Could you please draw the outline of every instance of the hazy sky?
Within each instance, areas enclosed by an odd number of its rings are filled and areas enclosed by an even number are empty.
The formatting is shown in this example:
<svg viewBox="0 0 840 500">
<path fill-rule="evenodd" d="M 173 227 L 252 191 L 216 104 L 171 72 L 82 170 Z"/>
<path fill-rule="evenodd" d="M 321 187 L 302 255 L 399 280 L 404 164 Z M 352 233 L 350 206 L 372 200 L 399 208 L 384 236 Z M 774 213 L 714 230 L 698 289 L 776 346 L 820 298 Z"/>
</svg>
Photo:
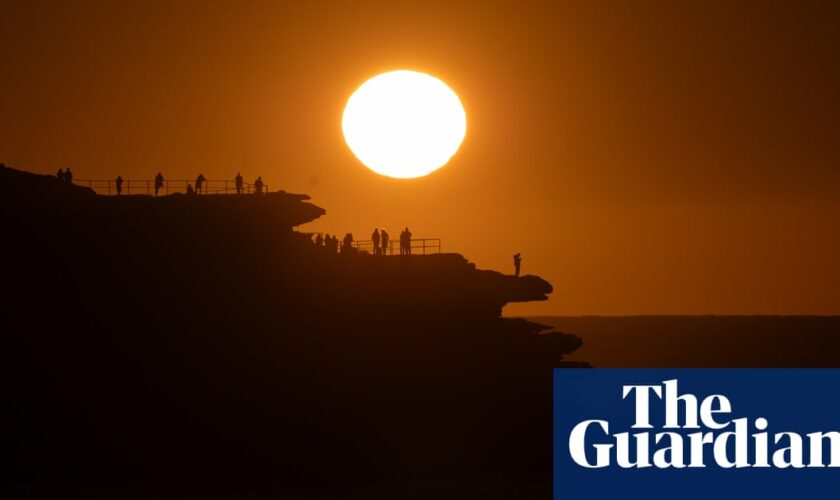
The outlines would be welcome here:
<svg viewBox="0 0 840 500">
<path fill-rule="evenodd" d="M 238 169 L 249 181 L 261 174 L 271 188 L 307 193 L 328 212 L 322 221 L 301 228 L 367 237 L 375 225 L 396 233 L 407 224 L 416 237 L 442 237 L 445 251 L 461 252 L 481 267 L 512 272 L 511 254 L 523 252 L 523 272 L 542 275 L 557 289 L 549 302 L 508 308 L 514 314 L 768 313 L 840 313 L 840 8 L 836 2 L 543 2 L 297 2 L 45 2 L 0 0 L 0 161 L 14 167 L 46 173 L 71 165 L 77 178 L 151 178 L 159 169 L 169 178 L 232 178 Z M 371 173 L 347 150 L 341 132 L 341 111 L 351 92 L 367 78 L 394 68 L 426 71 L 444 80 L 462 97 L 469 125 L 461 150 L 447 167 L 421 180 L 394 180 Z"/>
</svg>

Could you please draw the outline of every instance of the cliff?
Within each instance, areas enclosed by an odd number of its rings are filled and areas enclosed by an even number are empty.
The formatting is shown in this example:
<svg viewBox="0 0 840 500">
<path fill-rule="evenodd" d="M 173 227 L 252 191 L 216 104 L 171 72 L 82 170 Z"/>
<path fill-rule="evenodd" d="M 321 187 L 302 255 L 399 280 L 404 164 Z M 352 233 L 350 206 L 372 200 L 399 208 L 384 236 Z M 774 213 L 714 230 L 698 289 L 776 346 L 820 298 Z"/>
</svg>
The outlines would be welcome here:
<svg viewBox="0 0 840 500">
<path fill-rule="evenodd" d="M 273 485 L 494 474 L 498 472 L 534 474 L 549 484 L 551 457 L 551 368 L 564 365 L 563 356 L 580 346 L 580 340 L 527 321 L 501 318 L 501 308 L 510 301 L 546 300 L 552 285 L 535 276 L 514 277 L 479 269 L 459 255 L 376 257 L 365 254 L 337 255 L 315 247 L 294 229 L 325 214 L 305 196 L 281 192 L 260 196 L 98 196 L 88 189 L 61 184 L 53 178 L 0 167 L 0 219 L 3 229 L 2 261 L 6 269 L 2 290 L 6 413 L 4 454 L 8 482 L 56 481 L 167 484 L 201 481 L 223 484 Z"/>
</svg>

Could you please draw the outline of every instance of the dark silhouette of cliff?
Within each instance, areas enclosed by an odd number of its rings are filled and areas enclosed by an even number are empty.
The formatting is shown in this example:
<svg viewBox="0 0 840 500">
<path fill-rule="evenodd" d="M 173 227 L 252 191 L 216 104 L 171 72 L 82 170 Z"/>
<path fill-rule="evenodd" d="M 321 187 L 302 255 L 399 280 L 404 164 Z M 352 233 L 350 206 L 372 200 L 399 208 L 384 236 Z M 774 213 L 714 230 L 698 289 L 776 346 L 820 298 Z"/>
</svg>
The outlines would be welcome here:
<svg viewBox="0 0 840 500">
<path fill-rule="evenodd" d="M 377 481 L 526 474 L 551 487 L 551 369 L 582 342 L 575 336 L 546 331 L 543 325 L 499 317 L 507 302 L 546 299 L 552 285 L 535 276 L 515 277 L 478 269 L 458 254 L 394 257 L 328 253 L 292 229 L 326 213 L 303 196 L 281 192 L 258 196 L 98 196 L 86 188 L 65 185 L 52 178 L 0 167 L 0 220 L 2 228 L 3 453 L 5 484 L 94 485 L 131 488 L 194 484 L 204 488 L 279 488 L 315 484 L 364 484 Z"/>
</svg>

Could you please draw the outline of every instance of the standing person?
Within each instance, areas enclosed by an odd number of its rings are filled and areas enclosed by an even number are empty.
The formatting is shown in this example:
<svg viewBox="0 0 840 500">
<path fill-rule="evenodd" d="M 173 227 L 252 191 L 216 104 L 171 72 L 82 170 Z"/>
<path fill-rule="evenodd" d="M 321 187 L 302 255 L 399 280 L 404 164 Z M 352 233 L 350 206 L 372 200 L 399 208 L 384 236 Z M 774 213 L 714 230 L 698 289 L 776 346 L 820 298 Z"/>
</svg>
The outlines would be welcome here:
<svg viewBox="0 0 840 500">
<path fill-rule="evenodd" d="M 240 173 L 238 172 L 235 178 L 235 184 L 236 194 L 238 195 L 242 193 L 243 185 L 243 179 Z"/>
<path fill-rule="evenodd" d="M 158 172 L 158 173 L 155 178 L 154 186 L 155 190 L 155 197 L 157 197 L 159 193 L 160 188 L 163 187 L 164 181 L 164 179 L 161 172 Z"/>
<path fill-rule="evenodd" d="M 315 243 L 316 247 L 320 247 L 323 246 L 324 241 L 321 233 L 318 233 L 315 238 Z"/>
<path fill-rule="evenodd" d="M 405 235 L 405 252 L 407 255 L 411 255 L 411 242 L 412 234 L 408 228 L 407 226 L 404 231 Z"/>
<path fill-rule="evenodd" d="M 202 194 L 203 187 L 203 183 L 207 180 L 203 174 L 199 174 L 195 182 L 195 190 L 196 194 Z"/>
<path fill-rule="evenodd" d="M 64 170 L 60 168 L 57 173 L 56 176 L 59 182 L 64 182 L 65 180 L 65 175 Z"/>
<path fill-rule="evenodd" d="M 373 255 L 379 255 L 380 253 L 379 242 L 380 244 L 380 233 L 378 228 L 375 228 L 373 232 L 371 237 L 373 245 Z"/>
<path fill-rule="evenodd" d="M 518 277 L 520 276 L 520 272 L 521 264 L 522 259 L 520 253 L 516 253 L 513 257 L 513 260 L 515 268 L 515 276 Z"/>
<path fill-rule="evenodd" d="M 389 235 L 385 228 L 384 228 L 380 230 L 381 242 L 381 254 L 383 255 L 387 255 L 389 239 Z"/>
<path fill-rule="evenodd" d="M 352 233 L 347 233 L 343 239 L 341 253 L 349 253 L 353 248 L 353 241 L 354 241 Z"/>
<path fill-rule="evenodd" d="M 69 184 L 71 184 L 73 179 L 73 175 L 69 166 L 67 168 L 64 174 L 64 181 Z"/>
<path fill-rule="evenodd" d="M 123 178 L 119 175 L 118 175 L 115 181 L 116 185 L 116 191 L 118 196 L 121 195 L 122 190 Z"/>
<path fill-rule="evenodd" d="M 254 183 L 254 186 L 255 194 L 259 195 L 263 194 L 263 182 L 260 175 L 260 177 L 258 177 Z"/>
</svg>

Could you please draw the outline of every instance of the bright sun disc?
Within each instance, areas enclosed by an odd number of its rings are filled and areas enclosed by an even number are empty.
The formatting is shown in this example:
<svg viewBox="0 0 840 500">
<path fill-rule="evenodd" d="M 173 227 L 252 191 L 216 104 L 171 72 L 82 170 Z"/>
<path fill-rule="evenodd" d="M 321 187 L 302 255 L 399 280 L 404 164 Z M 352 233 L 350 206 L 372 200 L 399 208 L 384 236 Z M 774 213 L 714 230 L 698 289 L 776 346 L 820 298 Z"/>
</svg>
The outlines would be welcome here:
<svg viewBox="0 0 840 500">
<path fill-rule="evenodd" d="M 427 74 L 404 70 L 399 70 L 381 74 L 368 80 L 357 89 L 348 101 L 343 114 L 342 128 L 348 146 L 361 162 L 376 173 L 395 178 L 412 178 L 426 175 L 445 165 L 457 151 L 466 134 L 466 116 L 458 96 L 442 81 Z"/>
</svg>

